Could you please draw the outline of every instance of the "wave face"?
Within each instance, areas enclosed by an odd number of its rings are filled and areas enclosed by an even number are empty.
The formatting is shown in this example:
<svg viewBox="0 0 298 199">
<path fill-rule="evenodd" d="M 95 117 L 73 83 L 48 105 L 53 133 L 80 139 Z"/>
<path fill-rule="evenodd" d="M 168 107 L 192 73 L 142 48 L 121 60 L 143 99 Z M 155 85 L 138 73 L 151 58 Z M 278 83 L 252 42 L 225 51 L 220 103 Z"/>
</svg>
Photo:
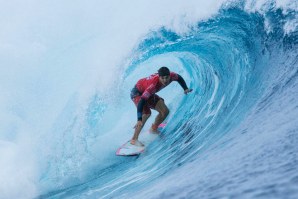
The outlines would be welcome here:
<svg viewBox="0 0 298 199">
<path fill-rule="evenodd" d="M 298 138 L 298 52 L 297 7 L 278 7 L 277 3 L 270 3 L 256 12 L 251 12 L 247 2 L 225 4 L 214 16 L 194 22 L 186 32 L 180 33 L 163 26 L 146 34 L 119 68 L 113 71 L 115 81 L 87 94 L 83 91 L 73 92 L 47 132 L 41 137 L 36 138 L 36 149 L 41 153 L 37 158 L 39 173 L 37 183 L 36 198 L 226 198 L 255 198 L 298 198 L 297 142 Z M 132 137 L 132 127 L 136 120 L 136 110 L 129 97 L 129 92 L 138 79 L 156 72 L 160 66 L 166 66 L 183 76 L 190 88 L 195 90 L 187 96 L 176 82 L 157 93 L 164 98 L 170 110 L 170 114 L 166 120 L 167 125 L 158 139 L 148 146 L 146 152 L 136 157 L 118 157 L 114 155 L 116 148 Z M 144 129 L 148 129 L 156 113 L 151 116 Z M 80 47 L 93 40 L 89 38 Z"/>
</svg>

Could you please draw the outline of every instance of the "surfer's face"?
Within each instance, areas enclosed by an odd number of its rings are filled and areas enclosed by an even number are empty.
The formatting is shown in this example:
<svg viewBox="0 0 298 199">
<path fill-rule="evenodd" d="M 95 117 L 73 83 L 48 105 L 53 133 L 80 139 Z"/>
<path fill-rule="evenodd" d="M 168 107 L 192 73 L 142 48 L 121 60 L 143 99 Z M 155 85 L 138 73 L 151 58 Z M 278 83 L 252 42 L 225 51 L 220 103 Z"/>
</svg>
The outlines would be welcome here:
<svg viewBox="0 0 298 199">
<path fill-rule="evenodd" d="M 167 86 L 170 82 L 170 76 L 168 75 L 166 76 L 159 76 L 159 81 L 165 86 Z"/>
</svg>

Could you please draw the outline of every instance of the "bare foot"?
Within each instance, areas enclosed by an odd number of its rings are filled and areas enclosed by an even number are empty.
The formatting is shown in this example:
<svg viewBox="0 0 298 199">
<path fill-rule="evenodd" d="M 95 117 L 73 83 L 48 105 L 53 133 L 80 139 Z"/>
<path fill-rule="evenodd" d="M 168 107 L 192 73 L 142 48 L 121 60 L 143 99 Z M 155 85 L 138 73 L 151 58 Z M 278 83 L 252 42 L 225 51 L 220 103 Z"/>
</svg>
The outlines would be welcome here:
<svg viewBox="0 0 298 199">
<path fill-rule="evenodd" d="M 144 144 L 137 140 L 133 140 L 133 138 L 130 142 L 130 144 L 140 147 L 143 147 L 144 145 Z"/>
<path fill-rule="evenodd" d="M 150 127 L 150 131 L 149 129 L 150 133 L 155 134 L 160 134 L 160 131 L 156 129 L 157 130 L 155 130 L 151 128 Z"/>
<path fill-rule="evenodd" d="M 158 125 L 157 125 L 153 123 L 149 131 L 151 132 L 149 133 L 158 134 L 161 132 L 158 130 Z"/>
</svg>

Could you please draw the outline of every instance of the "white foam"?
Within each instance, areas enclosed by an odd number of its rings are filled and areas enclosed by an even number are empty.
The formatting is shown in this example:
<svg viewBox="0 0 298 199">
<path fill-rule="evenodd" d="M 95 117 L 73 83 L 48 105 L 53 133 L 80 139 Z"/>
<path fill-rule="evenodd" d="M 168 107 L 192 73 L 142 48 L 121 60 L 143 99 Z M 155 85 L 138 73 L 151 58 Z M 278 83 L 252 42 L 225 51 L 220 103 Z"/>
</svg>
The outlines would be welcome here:
<svg viewBox="0 0 298 199">
<path fill-rule="evenodd" d="M 38 181 L 42 172 L 37 169 L 41 163 L 36 160 L 35 155 L 46 162 L 47 156 L 37 149 L 42 148 L 39 144 L 44 143 L 55 146 L 57 137 L 51 137 L 51 127 L 75 92 L 79 97 L 78 106 L 86 106 L 90 97 L 96 92 L 111 91 L 110 85 L 115 84 L 124 67 L 123 65 L 134 47 L 142 37 L 151 30 L 164 26 L 181 34 L 186 33 L 198 20 L 205 19 L 216 13 L 225 0 L 202 1 L 194 0 L 186 2 L 176 0 L 154 1 L 137 0 L 125 1 L 90 1 L 86 2 L 62 1 L 44 1 L 30 0 L 26 2 L 19 0 L 2 1 L 0 9 L 0 58 L 1 62 L 0 71 L 0 137 L 1 141 L 0 156 L 0 163 L 1 178 L 0 189 L 1 196 L 11 198 L 32 197 L 38 193 Z M 281 7 L 293 6 L 296 1 L 280 1 L 276 3 Z M 256 9 L 260 9 L 262 3 L 256 4 Z M 287 28 L 291 31 L 292 24 Z M 124 123 L 118 123 L 118 127 Z M 112 135 L 106 137 L 112 139 Z M 48 140 L 44 141 L 45 136 Z"/>
<path fill-rule="evenodd" d="M 248 0 L 245 5 L 245 9 L 250 12 L 258 12 L 264 15 L 267 11 L 272 10 L 282 9 L 282 14 L 286 15 L 291 12 L 296 11 L 297 13 L 298 9 L 298 2 L 295 0 L 274 0 L 276 1 L 270 0 L 272 1 L 264 0 L 257 0 L 259 1 L 252 0 Z M 286 19 L 286 23 L 284 25 L 284 30 L 285 34 L 289 34 L 293 32 L 297 31 L 298 23 L 297 16 L 296 18 L 294 17 L 295 18 L 290 18 Z M 265 15 L 265 24 L 266 30 L 268 33 L 272 31 L 272 28 L 270 23 L 267 17 Z"/>
</svg>

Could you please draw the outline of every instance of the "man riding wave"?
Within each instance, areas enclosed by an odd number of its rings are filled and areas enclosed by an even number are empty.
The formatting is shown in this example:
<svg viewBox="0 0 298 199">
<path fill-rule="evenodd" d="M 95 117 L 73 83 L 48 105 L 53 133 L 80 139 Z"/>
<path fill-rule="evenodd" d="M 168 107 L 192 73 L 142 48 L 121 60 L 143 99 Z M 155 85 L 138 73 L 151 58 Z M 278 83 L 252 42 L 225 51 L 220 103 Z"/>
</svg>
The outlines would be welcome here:
<svg viewBox="0 0 298 199">
<path fill-rule="evenodd" d="M 158 115 L 156 116 L 155 120 L 150 129 L 151 133 L 159 133 L 157 129 L 160 124 L 162 123 L 169 113 L 169 109 L 165 104 L 163 98 L 159 97 L 156 93 L 167 86 L 173 81 L 177 81 L 183 89 L 185 94 L 187 94 L 193 90 L 188 88 L 183 78 L 179 74 L 172 72 L 166 67 L 161 67 L 158 71 L 158 73 L 150 75 L 149 77 L 143 78 L 138 81 L 135 86 L 131 91 L 131 98 L 137 108 L 137 122 L 135 126 L 134 134 L 130 142 L 133 145 L 140 146 L 144 146 L 138 139 L 140 133 L 147 120 L 151 114 L 151 109 L 158 111 Z"/>
</svg>

